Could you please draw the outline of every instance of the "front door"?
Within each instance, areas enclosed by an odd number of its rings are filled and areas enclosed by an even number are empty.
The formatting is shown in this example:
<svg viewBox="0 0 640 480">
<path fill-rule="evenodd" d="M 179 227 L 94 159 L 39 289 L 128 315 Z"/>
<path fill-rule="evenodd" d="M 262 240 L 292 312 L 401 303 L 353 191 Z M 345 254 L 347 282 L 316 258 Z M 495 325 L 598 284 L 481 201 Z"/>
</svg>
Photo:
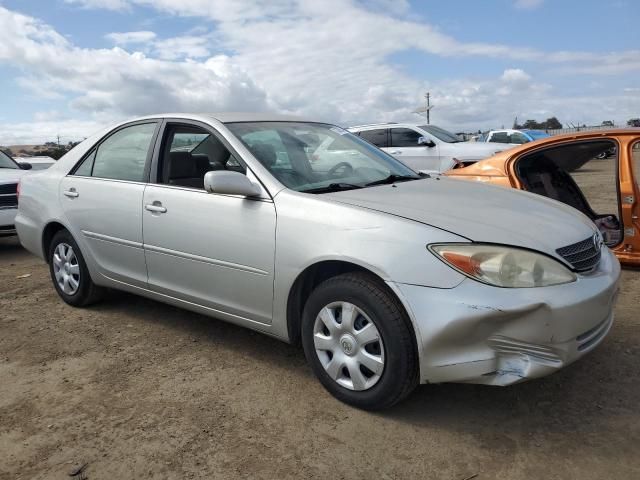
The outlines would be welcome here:
<svg viewBox="0 0 640 480">
<path fill-rule="evenodd" d="M 599 229 L 607 246 L 614 251 L 622 263 L 630 265 L 640 265 L 640 231 L 638 199 L 639 188 L 634 173 L 638 171 L 639 139 L 622 136 L 604 136 L 564 141 L 525 154 L 515 160 L 515 169 L 523 189 L 549 197 L 567 204 L 579 210 L 590 218 Z"/>
<path fill-rule="evenodd" d="M 147 275 L 142 240 L 142 203 L 151 152 L 151 148 L 158 122 L 146 122 L 123 127 L 108 136 L 85 156 L 71 174 L 64 177 L 59 186 L 59 199 L 73 235 L 80 245 L 86 260 L 94 265 L 100 273 L 112 279 L 139 286 L 146 287 Z"/>
<path fill-rule="evenodd" d="M 439 148 L 437 144 L 431 147 L 418 144 L 419 137 L 424 137 L 427 135 L 408 128 L 390 128 L 390 146 L 386 151 L 411 168 L 417 171 L 436 172 L 440 171 L 440 163 Z"/>
<path fill-rule="evenodd" d="M 616 252 L 623 263 L 636 266 L 640 266 L 640 138 L 635 137 L 628 143 L 628 147 L 626 151 L 627 155 L 622 156 L 624 163 L 620 169 L 621 172 L 619 189 L 621 197 L 621 208 L 624 225 L 624 240 Z"/>
<path fill-rule="evenodd" d="M 208 128 L 180 123 L 168 123 L 164 130 L 158 162 L 157 181 L 149 185 L 144 192 L 143 211 L 144 244 L 150 289 L 154 291 L 200 305 L 237 319 L 270 324 L 272 316 L 276 215 L 274 204 L 265 192 L 264 198 L 252 199 L 237 196 L 210 194 L 203 189 L 203 175 L 210 170 L 232 170 L 251 175 L 222 138 Z"/>
</svg>

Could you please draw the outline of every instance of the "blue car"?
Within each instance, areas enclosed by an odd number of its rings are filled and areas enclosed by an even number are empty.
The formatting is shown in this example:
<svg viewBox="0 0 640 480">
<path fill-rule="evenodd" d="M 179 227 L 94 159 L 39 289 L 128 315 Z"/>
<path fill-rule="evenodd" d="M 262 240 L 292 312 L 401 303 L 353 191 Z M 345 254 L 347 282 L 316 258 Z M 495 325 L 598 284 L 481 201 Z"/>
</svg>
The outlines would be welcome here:
<svg viewBox="0 0 640 480">
<path fill-rule="evenodd" d="M 477 141 L 482 142 L 521 144 L 526 143 L 551 136 L 542 130 L 532 130 L 528 129 L 524 130 L 505 129 L 503 130 L 493 130 L 483 134 L 479 137 Z"/>
</svg>

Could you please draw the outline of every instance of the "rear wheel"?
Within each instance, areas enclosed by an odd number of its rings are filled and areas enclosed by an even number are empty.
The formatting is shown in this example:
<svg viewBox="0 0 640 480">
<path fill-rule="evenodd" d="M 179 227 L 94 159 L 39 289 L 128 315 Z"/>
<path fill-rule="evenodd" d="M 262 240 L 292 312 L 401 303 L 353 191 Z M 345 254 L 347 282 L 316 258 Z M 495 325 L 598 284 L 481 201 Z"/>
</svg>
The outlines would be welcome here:
<svg viewBox="0 0 640 480">
<path fill-rule="evenodd" d="M 94 284 L 90 276 L 83 257 L 77 244 L 70 233 L 66 230 L 61 230 L 55 234 L 50 244 L 48 257 L 51 277 L 55 288 L 60 297 L 67 303 L 73 306 L 79 307 L 88 305 L 97 301 L 101 298 L 103 290 Z"/>
<path fill-rule="evenodd" d="M 311 294 L 304 308 L 302 324 L 302 341 L 306 357 L 320 381 L 330 393 L 340 400 L 357 407 L 371 410 L 387 408 L 405 398 L 417 384 L 418 367 L 414 335 L 404 311 L 395 298 L 374 276 L 360 273 L 348 273 L 329 279 L 318 286 Z"/>
</svg>

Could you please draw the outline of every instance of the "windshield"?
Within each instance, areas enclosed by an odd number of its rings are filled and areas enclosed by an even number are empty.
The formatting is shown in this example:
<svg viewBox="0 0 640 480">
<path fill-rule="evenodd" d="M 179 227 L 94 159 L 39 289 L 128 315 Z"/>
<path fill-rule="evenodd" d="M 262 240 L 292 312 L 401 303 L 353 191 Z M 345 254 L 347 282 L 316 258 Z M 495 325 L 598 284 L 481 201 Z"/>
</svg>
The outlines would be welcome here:
<svg viewBox="0 0 640 480">
<path fill-rule="evenodd" d="M 20 169 L 19 168 L 18 166 L 10 157 L 0 150 L 0 168 Z"/>
<path fill-rule="evenodd" d="M 437 138 L 442 141 L 449 143 L 458 143 L 462 140 L 455 134 L 436 126 L 432 125 L 425 125 L 423 126 L 419 126 L 419 128 L 429 133 Z"/>
<path fill-rule="evenodd" d="M 254 122 L 250 123 L 230 123 L 225 125 L 279 181 L 289 188 L 301 192 L 316 193 L 357 188 L 362 188 L 384 183 L 422 178 L 415 172 L 379 149 L 345 130 L 331 125 L 299 122 Z"/>
</svg>

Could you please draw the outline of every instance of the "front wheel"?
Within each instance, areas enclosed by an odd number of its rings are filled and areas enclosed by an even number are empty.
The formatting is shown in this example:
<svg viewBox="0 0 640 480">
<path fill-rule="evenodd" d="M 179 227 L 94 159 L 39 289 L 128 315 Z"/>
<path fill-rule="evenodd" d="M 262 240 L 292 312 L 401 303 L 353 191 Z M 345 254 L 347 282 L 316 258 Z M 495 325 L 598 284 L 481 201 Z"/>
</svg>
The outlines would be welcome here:
<svg viewBox="0 0 640 480">
<path fill-rule="evenodd" d="M 327 280 L 319 285 L 311 294 L 305 306 L 302 321 L 302 342 L 306 357 L 316 375 L 327 390 L 338 399 L 356 407 L 371 410 L 388 408 L 406 397 L 417 384 L 418 366 L 414 334 L 404 311 L 395 298 L 380 281 L 371 275 L 360 273 L 348 273 Z"/>
<path fill-rule="evenodd" d="M 55 288 L 60 297 L 67 303 L 77 307 L 86 306 L 99 300 L 102 295 L 102 289 L 93 283 L 83 257 L 77 244 L 70 233 L 66 230 L 61 230 L 54 235 L 50 245 L 48 256 L 51 277 Z"/>
</svg>

